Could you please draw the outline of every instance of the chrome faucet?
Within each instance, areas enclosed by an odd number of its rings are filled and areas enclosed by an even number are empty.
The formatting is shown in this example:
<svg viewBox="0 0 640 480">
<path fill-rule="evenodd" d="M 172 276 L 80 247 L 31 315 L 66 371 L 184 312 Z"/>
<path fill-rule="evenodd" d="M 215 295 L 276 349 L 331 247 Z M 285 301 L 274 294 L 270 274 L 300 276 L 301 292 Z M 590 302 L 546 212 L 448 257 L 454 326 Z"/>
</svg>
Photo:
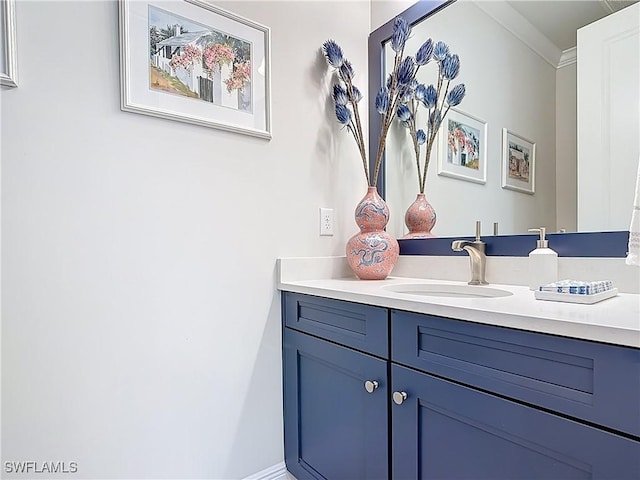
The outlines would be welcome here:
<svg viewBox="0 0 640 480">
<path fill-rule="evenodd" d="M 489 283 L 485 281 L 486 257 L 485 251 L 486 245 L 480 238 L 480 221 L 476 221 L 476 237 L 475 241 L 457 240 L 452 241 L 451 249 L 455 251 L 460 251 L 464 250 L 468 252 L 470 260 L 471 273 L 472 277 L 468 284 L 471 285 L 485 285 Z"/>
</svg>

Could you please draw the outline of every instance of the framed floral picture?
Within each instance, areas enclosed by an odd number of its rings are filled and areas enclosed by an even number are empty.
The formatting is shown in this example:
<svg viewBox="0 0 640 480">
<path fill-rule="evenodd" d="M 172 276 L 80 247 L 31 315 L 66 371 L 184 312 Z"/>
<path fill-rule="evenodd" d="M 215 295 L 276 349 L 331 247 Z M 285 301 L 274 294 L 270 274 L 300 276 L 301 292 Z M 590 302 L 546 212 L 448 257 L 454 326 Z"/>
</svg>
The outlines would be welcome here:
<svg viewBox="0 0 640 480">
<path fill-rule="evenodd" d="M 0 0 L 0 85 L 8 87 L 17 87 L 17 59 L 16 36 L 15 0 Z"/>
<path fill-rule="evenodd" d="M 486 184 L 487 150 L 487 122 L 456 109 L 451 109 L 445 118 L 439 134 L 438 175 L 450 177 L 476 183 Z"/>
<path fill-rule="evenodd" d="M 162 1 L 124 0 L 119 3 L 121 75 L 121 110 L 196 124 L 271 139 L 270 103 L 270 29 L 266 27 L 200 0 L 178 0 Z"/>
<path fill-rule="evenodd" d="M 535 154 L 536 144 L 533 142 L 504 128 L 502 134 L 502 188 L 513 190 L 524 193 L 531 194 L 535 194 Z"/>
</svg>

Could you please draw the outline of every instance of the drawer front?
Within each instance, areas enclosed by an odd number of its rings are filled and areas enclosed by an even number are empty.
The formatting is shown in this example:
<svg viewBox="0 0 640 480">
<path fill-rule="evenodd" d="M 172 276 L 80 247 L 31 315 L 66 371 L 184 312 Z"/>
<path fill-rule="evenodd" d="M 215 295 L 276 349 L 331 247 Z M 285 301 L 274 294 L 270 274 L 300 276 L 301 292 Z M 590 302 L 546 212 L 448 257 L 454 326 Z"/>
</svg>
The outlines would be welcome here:
<svg viewBox="0 0 640 480">
<path fill-rule="evenodd" d="M 462 321 L 397 311 L 391 311 L 392 361 L 562 413 L 636 436 L 640 436 L 640 350 Z"/>
<path fill-rule="evenodd" d="M 283 307 L 285 326 L 323 338 L 355 349 L 382 357 L 388 358 L 388 310 L 383 308 L 289 292 L 283 292 Z"/>
</svg>

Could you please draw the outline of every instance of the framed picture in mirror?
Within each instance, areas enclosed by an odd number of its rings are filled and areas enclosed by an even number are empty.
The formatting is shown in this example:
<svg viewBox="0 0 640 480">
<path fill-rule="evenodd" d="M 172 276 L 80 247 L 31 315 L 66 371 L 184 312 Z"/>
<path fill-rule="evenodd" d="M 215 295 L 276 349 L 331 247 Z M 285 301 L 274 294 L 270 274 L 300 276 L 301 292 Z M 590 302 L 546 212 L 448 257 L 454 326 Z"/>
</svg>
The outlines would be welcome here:
<svg viewBox="0 0 640 480">
<path fill-rule="evenodd" d="M 503 142 L 502 149 L 502 188 L 513 190 L 528 194 L 535 194 L 535 154 L 536 144 L 529 140 L 508 130 L 507 128 L 503 128 L 502 137 Z"/>
<path fill-rule="evenodd" d="M 456 109 L 451 109 L 445 119 L 439 134 L 438 175 L 451 177 L 471 182 L 485 184 L 486 180 L 487 122 Z"/>
</svg>

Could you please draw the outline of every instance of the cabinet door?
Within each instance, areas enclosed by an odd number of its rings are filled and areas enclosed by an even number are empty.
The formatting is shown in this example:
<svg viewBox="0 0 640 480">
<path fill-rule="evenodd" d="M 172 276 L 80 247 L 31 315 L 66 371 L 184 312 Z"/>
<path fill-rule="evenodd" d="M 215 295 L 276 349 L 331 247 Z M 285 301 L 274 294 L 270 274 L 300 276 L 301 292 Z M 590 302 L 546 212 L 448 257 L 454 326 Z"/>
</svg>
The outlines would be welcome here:
<svg viewBox="0 0 640 480">
<path fill-rule="evenodd" d="M 640 5 L 635 4 L 577 30 L 577 110 L 577 149 L 579 153 L 577 165 L 577 231 L 604 231 L 627 230 L 635 192 L 635 173 L 638 167 L 640 119 L 639 104 L 640 98 Z"/>
<path fill-rule="evenodd" d="M 311 479 L 388 479 L 388 413 L 387 362 L 323 340 L 284 328 L 284 395 L 285 459 L 288 469 L 298 480 Z M 365 381 L 377 382 L 377 387 L 370 394 L 365 387 Z"/>
<path fill-rule="evenodd" d="M 392 364 L 391 370 L 393 391 L 406 392 L 406 400 L 400 405 L 392 404 L 392 470 L 394 480 L 415 479 L 532 479 L 640 479 L 640 442 L 610 433 L 555 415 L 448 381 Z"/>
</svg>

